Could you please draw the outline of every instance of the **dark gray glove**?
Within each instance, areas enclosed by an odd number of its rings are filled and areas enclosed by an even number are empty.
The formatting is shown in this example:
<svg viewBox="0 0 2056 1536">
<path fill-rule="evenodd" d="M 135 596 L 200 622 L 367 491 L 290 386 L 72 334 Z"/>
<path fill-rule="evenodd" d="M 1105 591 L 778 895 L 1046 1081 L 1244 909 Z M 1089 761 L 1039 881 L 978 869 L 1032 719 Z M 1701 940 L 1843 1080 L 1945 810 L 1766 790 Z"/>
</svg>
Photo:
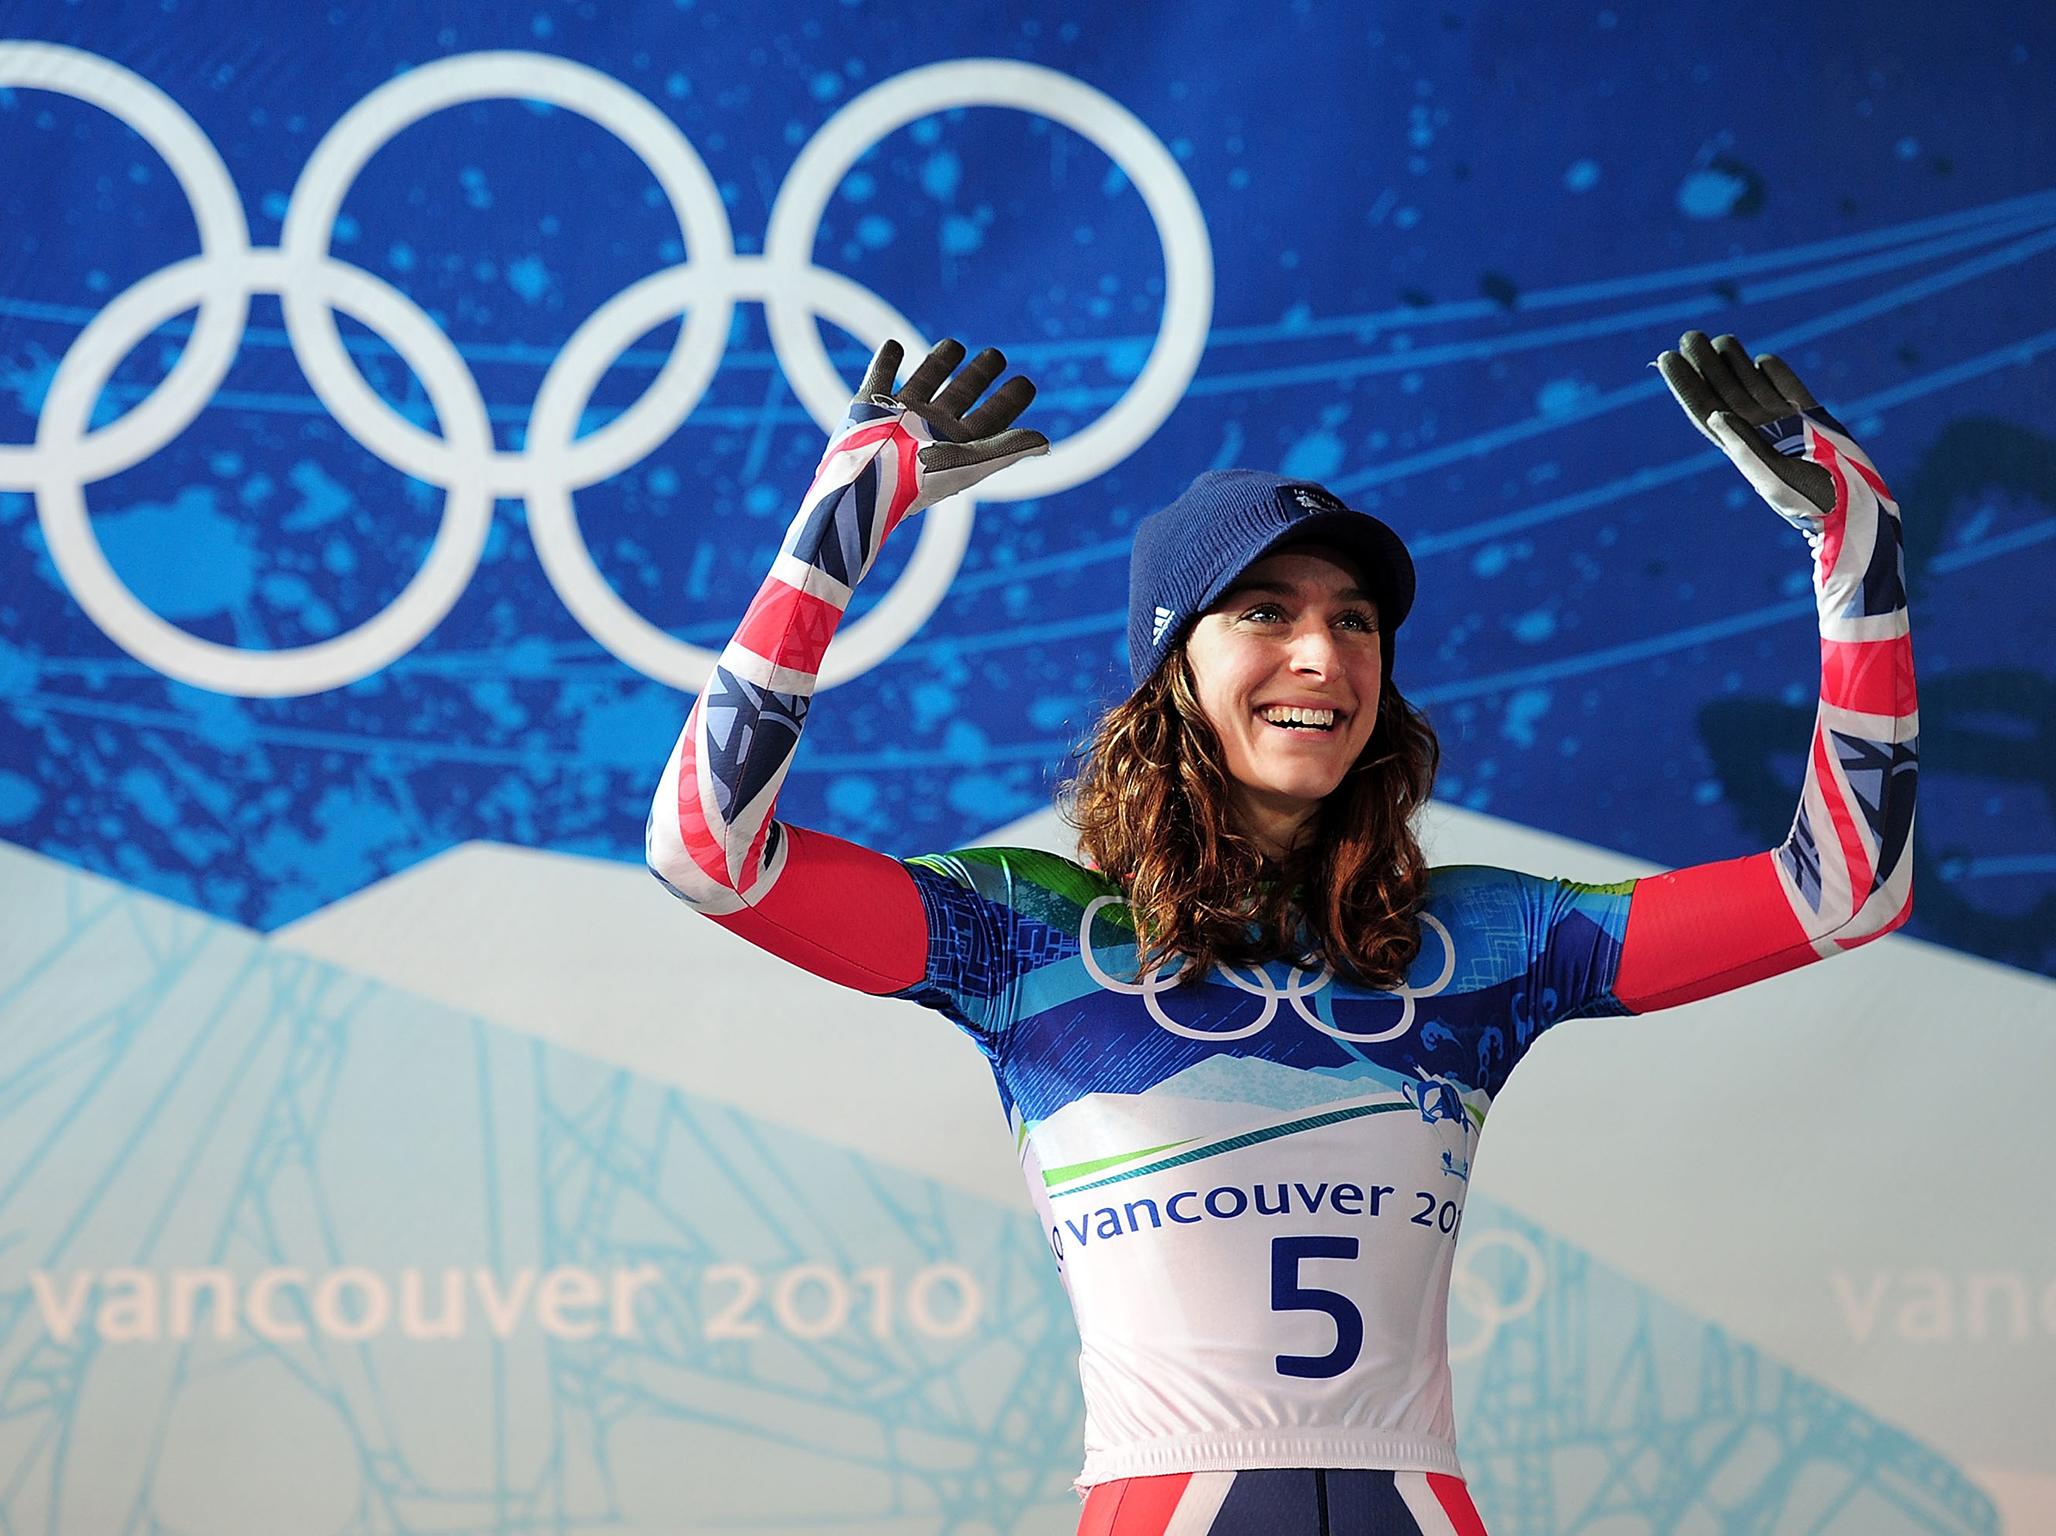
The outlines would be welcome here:
<svg viewBox="0 0 2056 1536">
<path fill-rule="evenodd" d="M 1038 431 L 1011 427 L 1035 396 L 1035 385 L 1021 375 L 1008 380 L 981 405 L 975 403 L 1007 366 L 999 350 L 987 347 L 965 364 L 965 346 L 947 338 L 935 346 L 902 385 L 893 386 L 904 352 L 898 341 L 888 340 L 876 352 L 850 411 L 852 421 L 898 416 L 901 430 L 925 445 L 917 451 L 919 491 L 908 515 L 975 484 L 1020 459 L 1049 452 L 1049 441 Z"/>
<path fill-rule="evenodd" d="M 1836 500 L 1833 476 L 1808 457 L 1803 426 L 1808 417 L 1846 437 L 1848 432 L 1824 409 L 1783 361 L 1769 352 L 1752 357 L 1732 334 L 1710 339 L 1701 331 L 1689 331 L 1682 336 L 1678 350 L 1661 352 L 1654 366 L 1695 425 L 1730 458 L 1779 514 L 1812 537 Z"/>
</svg>

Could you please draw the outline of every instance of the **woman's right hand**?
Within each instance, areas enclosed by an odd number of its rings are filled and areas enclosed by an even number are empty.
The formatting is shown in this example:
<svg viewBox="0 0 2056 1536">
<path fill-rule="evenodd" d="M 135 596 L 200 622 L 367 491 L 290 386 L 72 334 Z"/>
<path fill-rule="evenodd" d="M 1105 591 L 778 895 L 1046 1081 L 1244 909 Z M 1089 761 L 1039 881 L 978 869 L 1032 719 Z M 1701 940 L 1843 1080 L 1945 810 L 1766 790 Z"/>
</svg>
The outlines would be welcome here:
<svg viewBox="0 0 2056 1536">
<path fill-rule="evenodd" d="M 1036 391 L 1017 376 L 977 403 L 1005 369 L 1003 355 L 989 348 L 967 363 L 962 345 L 945 340 L 895 389 L 902 348 L 890 340 L 878 350 L 846 419 L 834 434 L 768 574 L 700 693 L 657 787 L 647 831 L 648 865 L 675 895 L 761 945 L 829 977 L 871 991 L 892 992 L 918 981 L 926 961 L 926 919 L 910 878 L 896 860 L 774 821 L 774 801 L 799 743 L 828 648 L 854 594 L 892 528 L 912 513 L 1050 446 L 1041 433 L 1011 427 Z M 773 889 L 788 866 L 807 870 L 782 900 Z M 880 921 L 893 933 L 888 953 L 880 949 Z"/>
<path fill-rule="evenodd" d="M 916 494 L 893 520 L 898 521 L 975 484 L 1020 459 L 1046 453 L 1050 446 L 1043 433 L 1011 426 L 1035 397 L 1035 385 L 1020 375 L 1006 381 L 981 404 L 976 403 L 1007 366 L 1000 351 L 989 347 L 966 362 L 964 345 L 946 338 L 895 388 L 904 350 L 897 341 L 887 340 L 876 353 L 831 451 L 852 446 L 850 428 L 890 422 L 900 451 L 896 456 L 900 476 L 912 475 Z"/>
</svg>

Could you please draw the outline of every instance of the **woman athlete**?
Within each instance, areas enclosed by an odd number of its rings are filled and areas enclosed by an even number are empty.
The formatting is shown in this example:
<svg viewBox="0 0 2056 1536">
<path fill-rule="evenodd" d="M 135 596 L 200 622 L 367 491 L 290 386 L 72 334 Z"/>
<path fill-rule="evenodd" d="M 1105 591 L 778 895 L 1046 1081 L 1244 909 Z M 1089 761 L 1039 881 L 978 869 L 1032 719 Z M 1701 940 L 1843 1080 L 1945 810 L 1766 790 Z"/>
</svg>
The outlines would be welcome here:
<svg viewBox="0 0 2056 1536">
<path fill-rule="evenodd" d="M 1895 507 L 1867 458 L 1780 361 L 1692 332 L 1657 366 L 1695 423 L 1812 546 L 1822 654 L 1820 705 L 1793 831 L 1776 850 L 1620 885 L 1592 886 L 1479 867 L 1427 868 L 1409 822 L 1430 791 L 1436 742 L 1393 681 L 1393 639 L 1414 598 L 1414 566 L 1396 534 L 1316 485 L 1243 469 L 1210 473 L 1139 527 L 1131 564 L 1129 651 L 1136 691 L 1099 723 L 1070 807 L 1088 864 L 1022 849 L 982 848 L 903 861 L 772 818 L 827 648 L 855 587 L 898 522 L 1048 444 L 1014 424 L 1034 390 L 1018 377 L 978 404 L 1005 362 L 944 342 L 895 391 L 899 346 L 881 348 L 757 596 L 700 695 L 662 777 L 648 830 L 649 865 L 676 895 L 751 942 L 836 983 L 937 1008 L 970 1034 L 990 1060 L 1047 1241 L 1076 1313 L 1086 1414 L 1083 1533 L 1482 1533 L 1457 1461 L 1446 1338 L 1448 1286 L 1469 1161 L 1489 1104 L 1537 1036 L 1560 1019 L 1648 1011 L 1729 990 L 1876 938 L 1907 918 L 1917 722 Z"/>
</svg>

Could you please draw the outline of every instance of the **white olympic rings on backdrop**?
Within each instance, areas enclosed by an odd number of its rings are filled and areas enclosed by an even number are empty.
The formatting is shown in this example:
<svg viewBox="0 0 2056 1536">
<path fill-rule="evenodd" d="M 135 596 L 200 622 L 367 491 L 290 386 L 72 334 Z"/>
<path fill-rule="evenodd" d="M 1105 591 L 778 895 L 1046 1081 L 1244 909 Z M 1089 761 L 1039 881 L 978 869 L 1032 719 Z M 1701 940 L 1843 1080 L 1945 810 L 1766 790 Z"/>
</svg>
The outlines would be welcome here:
<svg viewBox="0 0 2056 1536">
<path fill-rule="evenodd" d="M 1501 1328 L 1534 1312 L 1547 1285 L 1548 1273 L 1544 1257 L 1531 1240 L 1516 1231 L 1503 1228 L 1467 1233 L 1457 1252 L 1451 1275 L 1450 1292 L 1481 1325 L 1476 1333 L 1450 1343 L 1449 1358 L 1453 1363 L 1482 1356 Z M 1509 1295 L 1501 1287 L 1480 1276 L 1477 1267 L 1482 1255 L 1501 1248 L 1510 1254 L 1519 1276 Z"/>
<path fill-rule="evenodd" d="M 882 82 L 835 113 L 801 151 L 772 207 L 762 256 L 739 255 L 719 192 L 693 145 L 645 98 L 605 73 L 561 58 L 517 52 L 466 54 L 409 70 L 365 96 L 322 137 L 295 184 L 277 249 L 252 248 L 237 189 L 214 145 L 169 95 L 100 56 L 55 44 L 0 42 L 0 84 L 68 94 L 122 119 L 165 159 L 195 212 L 202 254 L 147 275 L 96 315 L 60 361 L 30 446 L 0 445 L 0 486 L 33 492 L 53 562 L 84 611 L 124 650 L 160 672 L 207 689 L 250 697 L 296 696 L 342 686 L 393 662 L 427 635 L 460 598 L 484 550 L 494 496 L 522 497 L 539 560 L 555 592 L 596 641 L 638 672 L 690 691 L 700 688 L 716 654 L 677 639 L 636 612 L 605 582 L 579 531 L 572 494 L 645 459 L 691 415 L 718 369 L 736 303 L 762 303 L 779 365 L 804 408 L 826 429 L 839 422 L 849 397 L 818 330 L 825 319 L 871 346 L 892 335 L 920 353 L 929 343 L 880 296 L 812 260 L 821 217 L 848 168 L 887 134 L 933 112 L 978 105 L 1018 108 L 1070 127 L 1106 153 L 1145 199 L 1166 265 L 1163 315 L 1146 366 L 1101 419 L 981 490 L 982 499 L 1019 500 L 1073 488 L 1119 462 L 1162 424 L 1196 370 L 1211 318 L 1213 270 L 1205 219 L 1176 161 L 1141 121 L 1108 96 L 1060 72 L 1014 60 L 960 60 L 918 68 Z M 224 380 L 239 347 L 251 294 L 279 294 L 294 355 L 316 395 L 347 433 L 384 463 L 445 491 L 443 515 L 424 565 L 381 613 L 331 640 L 258 652 L 200 639 L 140 603 L 110 566 L 91 528 L 84 489 L 156 453 L 196 419 Z M 478 382 L 448 336 L 407 295 L 328 250 L 342 202 L 370 157 L 407 126 L 448 107 L 488 99 L 536 99 L 585 117 L 618 138 L 650 168 L 680 223 L 686 260 L 625 288 L 583 321 L 546 371 L 517 452 L 496 450 Z M 879 603 L 840 634 L 820 678 L 824 689 L 858 675 L 896 651 L 939 604 L 968 546 L 974 500 L 962 493 L 928 512 L 906 570 Z M 91 430 L 90 412 L 120 361 L 158 325 L 197 305 L 197 323 L 176 364 L 152 393 L 113 422 Z M 425 431 L 381 400 L 346 353 L 334 318 L 342 309 L 394 348 L 423 383 L 441 433 Z M 685 324 L 656 378 L 628 410 L 581 439 L 576 428 L 602 375 L 638 336 L 681 315 Z"/>
<path fill-rule="evenodd" d="M 1453 980 L 1455 965 L 1453 940 L 1447 927 L 1432 914 L 1421 913 L 1421 922 L 1440 937 L 1444 960 L 1434 981 L 1418 988 L 1402 983 L 1391 990 L 1402 1002 L 1398 1017 L 1391 1025 L 1369 1032 L 1351 1032 L 1323 1020 L 1309 1001 L 1332 983 L 1334 972 L 1324 964 L 1316 975 L 1306 966 L 1292 966 L 1281 988 L 1263 968 L 1217 964 L 1216 974 L 1243 992 L 1265 1000 L 1256 1017 L 1247 1024 L 1228 1030 L 1202 1030 L 1180 1023 L 1166 1014 L 1159 999 L 1176 985 L 1183 963 L 1166 971 L 1162 965 L 1152 966 L 1132 982 L 1115 977 L 1099 962 L 1091 937 L 1093 919 L 1108 905 L 1127 905 L 1119 895 L 1102 895 L 1088 902 L 1080 922 L 1080 958 L 1088 974 L 1102 989 L 1129 996 L 1141 996 L 1152 1020 L 1165 1030 L 1189 1039 L 1219 1041 L 1242 1039 L 1261 1032 L 1276 1018 L 1280 1001 L 1289 1001 L 1301 1018 L 1321 1032 L 1352 1043 L 1375 1043 L 1398 1037 L 1413 1027 L 1417 999 L 1437 995 Z"/>
</svg>

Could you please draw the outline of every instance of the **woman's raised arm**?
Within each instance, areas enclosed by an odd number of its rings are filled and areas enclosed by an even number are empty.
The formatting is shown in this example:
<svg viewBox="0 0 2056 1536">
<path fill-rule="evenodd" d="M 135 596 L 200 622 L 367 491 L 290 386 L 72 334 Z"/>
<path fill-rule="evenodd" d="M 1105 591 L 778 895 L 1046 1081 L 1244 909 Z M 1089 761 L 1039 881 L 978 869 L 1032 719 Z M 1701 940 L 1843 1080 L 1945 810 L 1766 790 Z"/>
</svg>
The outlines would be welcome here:
<svg viewBox="0 0 2056 1536">
<path fill-rule="evenodd" d="M 1897 507 L 1866 455 L 1781 361 L 1767 353 L 1752 360 L 1735 339 L 1691 333 L 1657 361 L 1664 378 L 1700 429 L 1728 455 L 1775 510 L 1804 533 L 1813 551 L 1822 663 L 1819 706 L 1796 818 L 1784 844 L 1764 853 L 1641 880 L 1634 888 L 1613 995 L 1639 1013 L 1702 998 L 1862 944 L 1902 924 L 1911 911 L 1911 839 L 1917 772 L 1918 722 Z"/>
<path fill-rule="evenodd" d="M 912 879 L 897 860 L 834 837 L 781 824 L 773 818 L 774 804 L 804 727 L 824 655 L 858 582 L 872 565 L 887 535 L 906 518 L 1022 458 L 1048 451 L 1043 435 L 1011 426 L 1035 395 L 1032 383 L 1018 376 L 975 405 L 1006 367 L 1001 353 L 989 348 L 960 368 L 966 350 L 953 340 L 940 343 L 895 392 L 901 347 L 890 340 L 878 351 L 844 422 L 833 436 L 772 568 L 700 693 L 658 784 L 646 830 L 646 859 L 653 873 L 679 898 L 759 946 L 836 982 L 877 994 L 901 990 L 921 980 L 926 962 L 927 923 Z"/>
</svg>

